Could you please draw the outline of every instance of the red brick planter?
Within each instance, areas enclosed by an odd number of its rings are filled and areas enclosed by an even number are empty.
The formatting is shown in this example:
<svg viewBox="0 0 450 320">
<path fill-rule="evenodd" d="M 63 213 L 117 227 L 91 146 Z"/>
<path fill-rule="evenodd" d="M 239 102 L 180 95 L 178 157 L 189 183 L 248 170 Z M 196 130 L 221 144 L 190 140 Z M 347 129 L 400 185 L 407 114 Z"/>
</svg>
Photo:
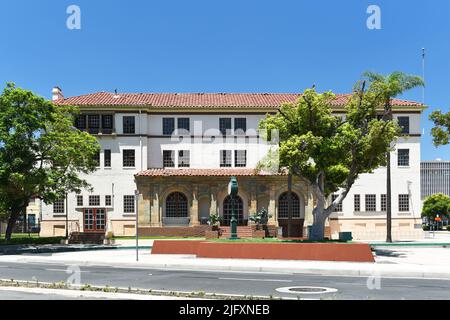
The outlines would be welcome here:
<svg viewBox="0 0 450 320">
<path fill-rule="evenodd" d="M 219 231 L 209 230 L 207 231 L 205 231 L 205 238 L 208 239 L 218 239 L 219 237 Z"/>
<path fill-rule="evenodd" d="M 195 240 L 173 240 L 169 241 L 163 240 L 155 240 L 153 244 L 151 253 L 154 254 L 197 254 L 198 250 L 198 245 L 203 241 Z"/>
<path fill-rule="evenodd" d="M 318 243 L 229 243 L 214 242 L 194 241 L 170 241 L 156 240 L 153 245 L 152 254 L 195 254 L 199 257 L 206 258 L 225 258 L 248 259 L 298 260 L 329 261 L 370 262 L 375 262 L 369 244 L 363 244 Z"/>
</svg>

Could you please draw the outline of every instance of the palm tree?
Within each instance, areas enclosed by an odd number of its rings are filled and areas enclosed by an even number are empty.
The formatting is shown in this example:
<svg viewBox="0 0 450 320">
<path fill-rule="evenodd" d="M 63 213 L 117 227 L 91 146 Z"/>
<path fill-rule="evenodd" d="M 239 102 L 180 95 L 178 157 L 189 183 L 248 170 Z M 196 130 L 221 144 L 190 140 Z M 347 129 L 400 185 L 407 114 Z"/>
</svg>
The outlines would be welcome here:
<svg viewBox="0 0 450 320">
<path fill-rule="evenodd" d="M 371 72 L 366 72 L 362 75 L 367 78 L 374 88 L 383 95 L 384 107 L 383 121 L 393 121 L 392 108 L 392 99 L 402 94 L 407 91 L 420 86 L 426 85 L 421 77 L 412 75 L 408 75 L 401 72 L 394 72 L 386 76 Z M 391 190 L 391 161 L 390 152 L 388 152 L 386 156 L 387 160 L 387 178 L 386 185 L 387 189 L 386 196 L 387 222 L 387 233 L 386 242 L 392 242 L 392 208 L 391 203 L 392 199 Z"/>
</svg>

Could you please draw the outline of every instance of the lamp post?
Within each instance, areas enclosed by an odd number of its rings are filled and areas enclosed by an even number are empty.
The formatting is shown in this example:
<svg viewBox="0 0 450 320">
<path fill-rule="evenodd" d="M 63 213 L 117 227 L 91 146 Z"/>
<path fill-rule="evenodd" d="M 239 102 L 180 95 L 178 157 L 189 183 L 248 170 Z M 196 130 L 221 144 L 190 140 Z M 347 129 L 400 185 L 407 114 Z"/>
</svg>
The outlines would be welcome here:
<svg viewBox="0 0 450 320">
<path fill-rule="evenodd" d="M 232 213 L 231 224 L 231 235 L 230 240 L 234 240 L 238 239 L 237 232 L 237 221 L 235 207 L 235 200 L 238 193 L 238 183 L 236 177 L 232 176 L 228 185 L 228 195 L 230 196 L 231 200 L 231 209 Z"/>
</svg>

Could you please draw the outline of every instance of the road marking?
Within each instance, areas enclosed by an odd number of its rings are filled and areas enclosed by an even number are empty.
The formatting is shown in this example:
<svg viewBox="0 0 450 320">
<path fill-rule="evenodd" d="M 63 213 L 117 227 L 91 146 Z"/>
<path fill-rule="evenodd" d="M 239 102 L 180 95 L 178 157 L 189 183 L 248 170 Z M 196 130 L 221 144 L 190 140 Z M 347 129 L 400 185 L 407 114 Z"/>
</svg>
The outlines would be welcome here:
<svg viewBox="0 0 450 320">
<path fill-rule="evenodd" d="M 72 271 L 67 269 L 46 269 L 44 270 L 48 271 L 63 272 L 68 273 L 72 273 Z M 88 273 L 91 271 L 82 270 L 79 270 L 79 272 Z"/>
<path fill-rule="evenodd" d="M 202 269 L 196 269 L 198 270 L 193 269 L 173 268 L 168 267 L 167 269 L 157 268 L 152 268 L 150 267 L 149 269 L 157 270 L 167 272 L 175 271 L 192 272 L 198 272 L 219 273 L 228 273 L 249 274 L 255 274 L 283 275 L 294 275 L 294 273 L 288 272 L 276 272 L 254 271 L 242 271 L 234 270 Z"/>
<path fill-rule="evenodd" d="M 260 279 L 242 278 L 217 278 L 220 280 L 229 280 L 246 281 L 253 281 L 270 282 L 292 282 L 292 280 L 273 279 Z"/>
</svg>

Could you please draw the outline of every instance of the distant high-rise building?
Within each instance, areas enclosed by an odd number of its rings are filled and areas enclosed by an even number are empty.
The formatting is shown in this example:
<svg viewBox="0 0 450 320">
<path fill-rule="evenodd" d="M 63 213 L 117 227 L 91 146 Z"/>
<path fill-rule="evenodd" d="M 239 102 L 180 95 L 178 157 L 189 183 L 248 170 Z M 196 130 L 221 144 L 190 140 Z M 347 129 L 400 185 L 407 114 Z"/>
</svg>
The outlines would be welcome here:
<svg viewBox="0 0 450 320">
<path fill-rule="evenodd" d="M 450 161 L 443 161 L 438 159 L 434 161 L 421 161 L 421 196 L 422 200 L 431 195 L 439 193 L 442 193 L 450 196 Z"/>
</svg>

